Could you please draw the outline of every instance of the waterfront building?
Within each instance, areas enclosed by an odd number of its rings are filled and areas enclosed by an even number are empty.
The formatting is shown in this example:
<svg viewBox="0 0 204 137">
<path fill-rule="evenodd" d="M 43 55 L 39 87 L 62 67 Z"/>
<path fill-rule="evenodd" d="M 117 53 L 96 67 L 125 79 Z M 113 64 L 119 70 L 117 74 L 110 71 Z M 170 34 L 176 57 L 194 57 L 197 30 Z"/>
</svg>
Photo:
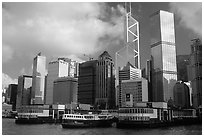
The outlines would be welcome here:
<svg viewBox="0 0 204 137">
<path fill-rule="evenodd" d="M 16 106 L 17 92 L 18 85 L 16 84 L 9 84 L 8 88 L 8 92 L 7 99 L 9 99 L 9 104 L 12 104 L 12 110 L 16 110 Z"/>
<path fill-rule="evenodd" d="M 47 73 L 46 70 L 46 58 L 45 56 L 41 56 L 41 53 L 40 53 L 34 58 L 33 63 L 33 78 L 32 87 L 31 100 L 31 104 L 44 104 L 44 100 L 45 84 L 45 77 Z"/>
<path fill-rule="evenodd" d="M 129 62 L 125 65 L 127 66 L 122 67 L 119 71 L 119 87 L 118 85 L 119 89 L 117 95 L 117 102 L 118 100 L 117 104 L 120 108 L 122 104 L 121 102 L 122 100 L 121 85 L 122 80 L 131 80 L 139 78 L 141 78 L 141 70 L 136 68 Z"/>
<path fill-rule="evenodd" d="M 99 108 L 104 109 L 114 108 L 115 106 L 115 84 L 114 67 L 114 63 L 112 59 L 112 58 L 107 51 L 105 51 L 99 56 L 97 64 L 96 86 L 95 103 Z"/>
<path fill-rule="evenodd" d="M 174 101 L 174 105 L 179 108 L 184 108 L 188 109 L 190 106 L 190 94 L 188 86 L 183 82 L 182 81 L 178 81 L 175 85 L 173 89 Z"/>
<path fill-rule="evenodd" d="M 154 102 L 168 102 L 169 98 L 173 99 L 173 87 L 177 81 L 177 75 L 176 54 L 175 36 L 174 25 L 174 14 L 166 11 L 160 10 L 159 11 L 155 13 L 150 16 L 151 23 L 150 24 L 151 29 L 150 33 L 151 39 L 151 51 L 153 71 L 152 74 L 152 97 Z"/>
<path fill-rule="evenodd" d="M 121 101 L 122 107 L 134 107 L 136 103 L 141 102 L 148 102 L 148 83 L 146 79 L 142 78 L 136 78 L 138 79 L 128 80 L 122 80 L 121 87 L 121 91 L 122 97 Z"/>
<path fill-rule="evenodd" d="M 69 77 L 62 77 L 60 78 L 59 78 L 54 81 L 53 92 L 53 104 L 70 104 L 72 102 L 77 102 L 77 94 L 78 86 L 78 82 L 77 78 Z"/>
<path fill-rule="evenodd" d="M 22 75 L 23 76 L 19 76 L 18 79 L 18 84 L 17 95 L 16 106 L 16 110 L 18 111 L 20 107 L 26 105 L 30 105 L 31 103 L 31 98 L 32 82 L 32 76 Z"/>
<path fill-rule="evenodd" d="M 190 64 L 188 68 L 188 75 L 189 81 L 191 81 L 193 96 L 193 107 L 195 108 L 199 108 L 197 107 L 202 106 L 202 43 L 200 39 L 193 39 L 192 42 L 191 47 Z"/>
<path fill-rule="evenodd" d="M 91 60 L 79 64 L 79 69 L 78 86 L 78 101 L 79 103 L 88 104 L 94 105 L 95 103 L 96 86 L 96 72 L 97 60 Z"/>
<path fill-rule="evenodd" d="M 55 80 L 61 77 L 65 77 L 68 76 L 68 69 L 69 63 L 61 59 L 60 59 L 53 61 L 49 62 L 48 67 L 47 83 L 46 92 L 45 104 L 53 104 L 53 84 L 54 80 Z"/>
</svg>

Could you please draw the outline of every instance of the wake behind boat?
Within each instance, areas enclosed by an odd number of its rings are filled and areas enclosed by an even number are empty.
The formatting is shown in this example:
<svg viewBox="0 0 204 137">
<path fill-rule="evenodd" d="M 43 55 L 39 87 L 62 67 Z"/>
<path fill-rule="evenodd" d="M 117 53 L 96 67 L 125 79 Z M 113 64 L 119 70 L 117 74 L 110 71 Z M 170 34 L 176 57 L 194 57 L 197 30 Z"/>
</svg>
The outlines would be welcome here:
<svg viewBox="0 0 204 137">
<path fill-rule="evenodd" d="M 63 114 L 62 121 L 62 127 L 65 128 L 75 128 L 92 127 L 110 127 L 112 125 L 113 121 L 113 116 L 109 114 L 106 115 L 102 114 Z"/>
</svg>

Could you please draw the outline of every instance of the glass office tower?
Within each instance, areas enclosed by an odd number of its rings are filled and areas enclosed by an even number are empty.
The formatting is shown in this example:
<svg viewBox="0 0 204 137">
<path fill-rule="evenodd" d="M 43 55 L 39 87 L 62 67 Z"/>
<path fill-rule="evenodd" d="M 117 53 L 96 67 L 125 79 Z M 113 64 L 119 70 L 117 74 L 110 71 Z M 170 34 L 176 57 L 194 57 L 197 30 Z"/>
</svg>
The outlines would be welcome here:
<svg viewBox="0 0 204 137">
<path fill-rule="evenodd" d="M 153 80 L 152 78 L 153 92 L 152 90 L 153 101 L 159 102 L 161 101 L 165 101 L 167 102 L 170 98 L 173 99 L 173 87 L 175 84 L 177 80 L 177 76 L 176 55 L 175 37 L 174 26 L 174 14 L 169 12 L 160 10 L 150 16 L 151 24 L 150 22 L 151 28 L 150 34 L 151 38 L 151 53 L 153 60 Z"/>
<path fill-rule="evenodd" d="M 45 77 L 47 73 L 46 72 L 46 58 L 45 56 L 41 56 L 41 53 L 40 53 L 34 58 L 33 63 L 33 78 L 32 87 L 31 100 L 31 104 L 44 104 L 44 98 L 45 82 Z"/>
</svg>

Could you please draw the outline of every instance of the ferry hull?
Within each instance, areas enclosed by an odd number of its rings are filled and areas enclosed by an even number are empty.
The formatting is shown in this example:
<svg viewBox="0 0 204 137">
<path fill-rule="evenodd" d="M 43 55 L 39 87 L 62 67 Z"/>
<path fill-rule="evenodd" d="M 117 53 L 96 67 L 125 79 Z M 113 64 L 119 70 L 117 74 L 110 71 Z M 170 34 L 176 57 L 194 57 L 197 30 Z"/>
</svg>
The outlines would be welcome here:
<svg viewBox="0 0 204 137">
<path fill-rule="evenodd" d="M 17 124 L 41 124 L 45 122 L 41 119 L 35 119 L 37 118 L 33 119 L 28 119 L 24 118 L 26 119 L 23 118 L 21 119 L 16 119 L 15 122 Z"/>
<path fill-rule="evenodd" d="M 96 127 L 111 127 L 113 122 L 111 121 L 113 120 L 90 120 L 82 121 L 84 120 L 80 121 L 73 120 L 71 121 L 72 120 L 68 121 L 62 122 L 62 127 L 65 128 L 81 128 Z"/>
</svg>

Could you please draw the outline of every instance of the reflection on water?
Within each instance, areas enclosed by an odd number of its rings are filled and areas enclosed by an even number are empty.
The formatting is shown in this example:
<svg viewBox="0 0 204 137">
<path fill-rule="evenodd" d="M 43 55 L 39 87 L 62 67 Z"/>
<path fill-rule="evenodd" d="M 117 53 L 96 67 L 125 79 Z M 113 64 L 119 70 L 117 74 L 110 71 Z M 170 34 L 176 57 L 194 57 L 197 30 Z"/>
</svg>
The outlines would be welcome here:
<svg viewBox="0 0 204 137">
<path fill-rule="evenodd" d="M 2 119 L 2 134 L 5 135 L 188 135 L 201 135 L 202 133 L 202 125 L 195 125 L 183 126 L 165 127 L 161 128 L 145 129 L 118 129 L 114 127 L 108 128 L 96 128 L 76 129 L 63 129 L 60 124 L 48 124 L 28 125 L 29 124 L 19 125 L 15 124 L 15 120 L 13 119 Z"/>
</svg>

